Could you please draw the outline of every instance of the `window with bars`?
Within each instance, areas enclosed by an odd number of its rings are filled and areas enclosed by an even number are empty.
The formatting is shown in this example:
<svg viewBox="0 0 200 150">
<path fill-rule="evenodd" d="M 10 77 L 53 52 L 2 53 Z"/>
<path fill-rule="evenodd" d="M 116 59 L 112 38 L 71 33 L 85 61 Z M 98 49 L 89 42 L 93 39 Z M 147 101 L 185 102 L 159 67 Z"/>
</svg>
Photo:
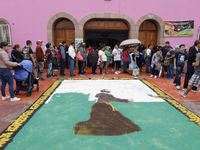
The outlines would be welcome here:
<svg viewBox="0 0 200 150">
<path fill-rule="evenodd" d="M 10 30 L 10 25 L 6 24 L 0 24 L 0 42 L 6 42 L 9 44 L 7 45 L 12 45 L 11 37 Z"/>
</svg>

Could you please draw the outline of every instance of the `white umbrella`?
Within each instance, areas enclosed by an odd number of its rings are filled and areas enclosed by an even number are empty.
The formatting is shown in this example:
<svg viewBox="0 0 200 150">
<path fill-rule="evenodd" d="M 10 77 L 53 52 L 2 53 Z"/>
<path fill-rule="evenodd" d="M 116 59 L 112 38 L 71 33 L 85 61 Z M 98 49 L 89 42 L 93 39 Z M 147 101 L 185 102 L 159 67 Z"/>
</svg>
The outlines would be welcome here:
<svg viewBox="0 0 200 150">
<path fill-rule="evenodd" d="M 142 42 L 137 39 L 127 39 L 129 40 L 125 40 L 121 42 L 120 46 L 124 46 L 131 45 L 140 44 Z"/>
</svg>

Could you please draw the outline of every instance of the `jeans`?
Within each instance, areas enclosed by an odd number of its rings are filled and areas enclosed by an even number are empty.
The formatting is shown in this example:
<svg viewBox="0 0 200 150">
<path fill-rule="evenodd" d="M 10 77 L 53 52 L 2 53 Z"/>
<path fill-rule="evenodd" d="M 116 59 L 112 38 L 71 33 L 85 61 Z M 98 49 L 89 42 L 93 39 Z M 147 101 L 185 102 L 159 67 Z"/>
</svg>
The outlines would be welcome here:
<svg viewBox="0 0 200 150">
<path fill-rule="evenodd" d="M 179 79 L 181 79 L 181 75 L 183 68 L 184 67 L 178 66 L 177 65 L 176 71 L 176 75 L 175 79 L 173 83 L 174 83 L 178 86 L 182 85 L 181 84 L 181 80 Z"/>
<path fill-rule="evenodd" d="M 79 70 L 79 74 L 84 74 L 83 69 L 83 61 L 78 61 Z"/>
<path fill-rule="evenodd" d="M 142 59 L 142 62 L 141 67 L 142 67 L 146 64 L 146 60 L 144 59 Z"/>
<path fill-rule="evenodd" d="M 141 68 L 142 61 L 140 57 L 138 58 L 136 58 L 136 62 L 138 67 Z"/>
<path fill-rule="evenodd" d="M 103 74 L 103 70 L 105 66 L 105 62 L 103 62 L 103 69 L 100 69 L 100 74 Z"/>
<path fill-rule="evenodd" d="M 170 63 L 168 67 L 168 73 L 167 78 L 172 79 L 173 79 L 174 73 L 174 63 Z"/>
<path fill-rule="evenodd" d="M 149 71 L 150 63 L 150 58 L 147 58 L 146 73 L 147 73 L 151 72 Z"/>
<path fill-rule="evenodd" d="M 194 67 L 190 64 L 187 63 L 187 71 L 185 77 L 184 85 L 183 88 L 187 88 L 188 84 L 189 81 L 194 73 Z M 196 90 L 198 88 L 193 86 L 192 90 Z"/>
<path fill-rule="evenodd" d="M 66 57 L 65 64 L 65 68 L 69 69 L 68 68 L 68 57 L 69 57 L 68 53 L 66 53 Z"/>
<path fill-rule="evenodd" d="M 48 69 L 47 72 L 47 76 L 50 76 L 52 71 L 52 63 L 48 63 L 47 65 Z"/>
<path fill-rule="evenodd" d="M 2 96 L 4 97 L 6 96 L 5 92 L 5 88 L 7 83 L 9 84 L 9 90 L 11 98 L 12 98 L 16 97 L 14 96 L 13 81 L 12 74 L 10 70 L 10 68 L 0 68 L 0 74 L 2 82 L 1 89 Z"/>
<path fill-rule="evenodd" d="M 65 65 L 65 61 L 62 59 L 60 59 L 61 68 L 60 69 L 60 74 L 63 75 L 64 75 Z"/>
<path fill-rule="evenodd" d="M 157 66 L 154 65 L 151 71 L 151 74 L 157 76 L 159 72 L 159 71 L 154 68 Z"/>
<path fill-rule="evenodd" d="M 123 61 L 123 72 L 126 73 L 127 71 L 127 69 L 128 63 Z"/>
<path fill-rule="evenodd" d="M 74 73 L 74 60 L 73 59 L 69 57 L 70 65 L 70 75 L 72 76 Z"/>
<path fill-rule="evenodd" d="M 37 78 L 42 78 L 43 72 L 39 72 L 41 71 L 38 69 L 37 74 Z M 44 69 L 44 62 L 42 62 L 42 65 Z M 39 68 L 39 67 L 38 66 L 38 68 Z"/>
<path fill-rule="evenodd" d="M 92 74 L 94 74 L 96 70 L 97 66 L 97 65 L 96 63 L 93 67 L 92 65 Z"/>
</svg>

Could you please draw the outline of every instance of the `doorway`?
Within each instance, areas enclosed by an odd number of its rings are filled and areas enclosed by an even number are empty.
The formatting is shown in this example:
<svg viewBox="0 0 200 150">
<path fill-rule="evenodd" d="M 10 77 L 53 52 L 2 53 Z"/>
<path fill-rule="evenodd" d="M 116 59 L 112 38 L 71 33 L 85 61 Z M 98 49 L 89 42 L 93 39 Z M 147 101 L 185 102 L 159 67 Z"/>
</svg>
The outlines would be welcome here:
<svg viewBox="0 0 200 150">
<path fill-rule="evenodd" d="M 149 20 L 144 21 L 140 26 L 139 31 L 139 40 L 145 45 L 146 49 L 150 43 L 152 46 L 157 45 L 157 43 L 158 29 L 156 25 L 153 21 Z"/>
<path fill-rule="evenodd" d="M 54 29 L 54 44 L 57 46 L 59 46 L 60 43 L 65 40 L 67 45 L 69 46 L 72 40 L 73 41 L 75 42 L 75 31 L 74 24 L 68 19 L 64 18 L 60 18 L 55 24 Z"/>
</svg>

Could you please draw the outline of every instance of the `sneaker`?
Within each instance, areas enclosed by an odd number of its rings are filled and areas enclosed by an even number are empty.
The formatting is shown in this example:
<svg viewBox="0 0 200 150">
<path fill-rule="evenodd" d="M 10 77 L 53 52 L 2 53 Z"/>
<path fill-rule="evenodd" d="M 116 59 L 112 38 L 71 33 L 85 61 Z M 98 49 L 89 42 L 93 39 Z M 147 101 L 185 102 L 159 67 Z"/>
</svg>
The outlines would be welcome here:
<svg viewBox="0 0 200 150">
<path fill-rule="evenodd" d="M 48 78 L 52 78 L 52 76 L 50 75 L 48 76 L 46 77 Z"/>
<path fill-rule="evenodd" d="M 175 87 L 179 90 L 180 90 L 180 86 L 178 85 Z"/>
<path fill-rule="evenodd" d="M 153 77 L 153 75 L 149 76 L 152 77 Z"/>
<path fill-rule="evenodd" d="M 119 74 L 116 70 L 115 73 L 115 74 Z"/>
<path fill-rule="evenodd" d="M 122 73 L 119 71 L 118 71 L 117 70 L 118 74 Z"/>
<path fill-rule="evenodd" d="M 154 77 L 155 78 L 157 78 L 156 74 Z"/>
<path fill-rule="evenodd" d="M 176 86 L 176 83 L 173 83 L 174 86 Z"/>
<path fill-rule="evenodd" d="M 167 72 L 164 73 L 167 74 Z"/>
<path fill-rule="evenodd" d="M 85 74 L 80 74 L 80 76 L 85 76 Z"/>
<path fill-rule="evenodd" d="M 182 89 L 185 91 L 188 89 L 184 88 Z"/>
<path fill-rule="evenodd" d="M 20 98 L 14 97 L 15 98 L 11 98 L 11 102 L 13 102 L 21 100 Z"/>
<path fill-rule="evenodd" d="M 181 91 L 179 91 L 179 94 L 186 98 L 187 94 L 186 96 L 185 92 Z"/>
<path fill-rule="evenodd" d="M 109 74 L 109 72 L 105 72 L 105 74 Z"/>
<path fill-rule="evenodd" d="M 103 73 L 101 74 L 99 75 L 106 75 Z"/>
<path fill-rule="evenodd" d="M 200 93 L 200 90 L 196 89 L 198 90 L 192 90 L 190 91 L 195 92 Z"/>
<path fill-rule="evenodd" d="M 44 78 L 40 78 L 40 80 L 44 81 L 45 79 Z"/>
<path fill-rule="evenodd" d="M 11 97 L 6 95 L 5 97 L 3 96 L 2 95 L 2 100 L 5 100 L 10 98 Z"/>
<path fill-rule="evenodd" d="M 59 70 L 55 69 L 56 72 Z"/>
</svg>

